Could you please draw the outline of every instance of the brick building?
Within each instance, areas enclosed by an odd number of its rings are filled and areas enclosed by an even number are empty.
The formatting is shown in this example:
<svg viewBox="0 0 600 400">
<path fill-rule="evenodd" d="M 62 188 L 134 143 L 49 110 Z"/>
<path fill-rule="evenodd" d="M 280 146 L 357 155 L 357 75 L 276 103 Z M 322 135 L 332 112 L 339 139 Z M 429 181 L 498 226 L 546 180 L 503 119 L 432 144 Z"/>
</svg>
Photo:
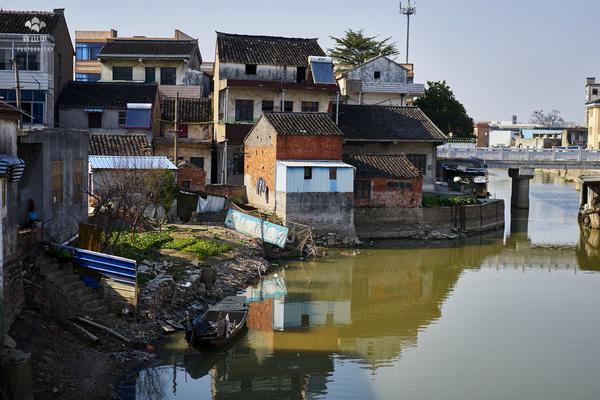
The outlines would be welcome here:
<svg viewBox="0 0 600 400">
<path fill-rule="evenodd" d="M 273 211 L 286 221 L 298 222 L 311 226 L 318 232 L 331 232 L 342 233 L 350 237 L 354 237 L 353 204 L 353 168 L 342 161 L 342 133 L 326 113 L 264 113 L 244 141 L 245 155 L 245 172 L 244 179 L 247 190 L 249 203 L 259 208 Z"/>
<path fill-rule="evenodd" d="M 377 155 L 367 154 L 363 155 L 344 155 L 344 161 L 356 168 L 355 178 L 354 201 L 355 207 L 416 208 L 421 206 L 422 194 L 422 176 L 413 164 L 402 154 Z"/>
<path fill-rule="evenodd" d="M 177 178 L 177 186 L 182 189 L 189 190 L 195 192 L 200 192 L 204 193 L 206 190 L 206 173 L 203 169 L 188 161 L 183 161 L 178 163 Z"/>
</svg>

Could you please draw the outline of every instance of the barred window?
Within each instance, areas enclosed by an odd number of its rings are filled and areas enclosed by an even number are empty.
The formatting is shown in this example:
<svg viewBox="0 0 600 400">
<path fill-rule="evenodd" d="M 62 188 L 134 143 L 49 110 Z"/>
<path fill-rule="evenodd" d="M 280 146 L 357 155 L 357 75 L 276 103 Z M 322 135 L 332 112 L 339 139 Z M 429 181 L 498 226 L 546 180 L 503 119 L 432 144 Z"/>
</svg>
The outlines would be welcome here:
<svg viewBox="0 0 600 400">
<path fill-rule="evenodd" d="M 427 164 L 427 157 L 426 155 L 418 154 L 407 154 L 407 157 L 410 162 L 424 175 L 426 174 Z"/>
</svg>

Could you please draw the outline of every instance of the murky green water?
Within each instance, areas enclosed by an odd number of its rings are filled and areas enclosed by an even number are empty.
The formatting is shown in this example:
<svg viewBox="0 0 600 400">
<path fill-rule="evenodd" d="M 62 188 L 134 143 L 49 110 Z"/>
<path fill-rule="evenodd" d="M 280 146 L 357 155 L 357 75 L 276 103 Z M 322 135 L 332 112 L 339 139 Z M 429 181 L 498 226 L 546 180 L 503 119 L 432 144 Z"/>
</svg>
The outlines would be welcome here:
<svg viewBox="0 0 600 400">
<path fill-rule="evenodd" d="M 578 195 L 573 186 L 550 176 L 538 176 L 531 187 L 531 211 L 514 216 L 505 233 L 473 238 L 461 243 L 440 243 L 432 247 L 410 248 L 391 243 L 382 249 L 364 249 L 358 254 L 315 263 L 294 262 L 246 293 L 252 300 L 248 334 L 235 345 L 219 352 L 203 353 L 187 348 L 181 336 L 174 336 L 162 346 L 163 366 L 141 371 L 136 382 L 125 389 L 124 398 L 140 399 L 444 399 L 600 399 L 600 233 L 581 233 L 576 223 Z M 510 182 L 499 170 L 490 185 L 497 197 L 509 198 Z"/>
</svg>

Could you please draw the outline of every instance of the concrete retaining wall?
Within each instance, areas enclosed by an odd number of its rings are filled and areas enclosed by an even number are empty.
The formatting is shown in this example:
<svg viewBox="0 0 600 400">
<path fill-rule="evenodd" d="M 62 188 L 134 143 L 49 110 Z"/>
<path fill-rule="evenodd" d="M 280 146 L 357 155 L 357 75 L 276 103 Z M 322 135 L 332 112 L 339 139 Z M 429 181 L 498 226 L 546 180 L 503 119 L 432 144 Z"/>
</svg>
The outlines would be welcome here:
<svg viewBox="0 0 600 400">
<path fill-rule="evenodd" d="M 405 208 L 355 208 L 354 217 L 357 235 L 361 239 L 382 239 L 442 237 L 457 233 L 474 234 L 503 228 L 505 222 L 504 217 L 504 200 L 492 200 L 483 204 L 468 206 L 411 209 Z"/>
</svg>

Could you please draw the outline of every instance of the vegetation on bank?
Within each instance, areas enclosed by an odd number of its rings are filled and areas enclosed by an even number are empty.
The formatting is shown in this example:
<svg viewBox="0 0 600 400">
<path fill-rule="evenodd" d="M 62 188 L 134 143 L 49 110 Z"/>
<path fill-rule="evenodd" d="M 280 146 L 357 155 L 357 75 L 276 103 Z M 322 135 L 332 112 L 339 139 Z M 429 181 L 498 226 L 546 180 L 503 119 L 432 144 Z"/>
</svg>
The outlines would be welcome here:
<svg viewBox="0 0 600 400">
<path fill-rule="evenodd" d="M 193 254 L 200 260 L 206 257 L 215 256 L 231 250 L 231 245 L 227 243 L 223 243 L 213 240 L 202 239 L 194 237 L 173 237 L 170 232 L 151 232 L 136 233 L 133 237 L 124 232 L 112 241 L 111 253 L 123 257 L 141 261 L 145 259 L 153 259 L 160 256 L 160 250 L 165 249 L 175 250 Z"/>
<path fill-rule="evenodd" d="M 424 208 L 445 207 L 468 205 L 475 205 L 480 203 L 478 199 L 474 196 L 470 195 L 455 195 L 451 196 L 429 195 L 423 195 L 422 201 L 422 205 Z"/>
</svg>

